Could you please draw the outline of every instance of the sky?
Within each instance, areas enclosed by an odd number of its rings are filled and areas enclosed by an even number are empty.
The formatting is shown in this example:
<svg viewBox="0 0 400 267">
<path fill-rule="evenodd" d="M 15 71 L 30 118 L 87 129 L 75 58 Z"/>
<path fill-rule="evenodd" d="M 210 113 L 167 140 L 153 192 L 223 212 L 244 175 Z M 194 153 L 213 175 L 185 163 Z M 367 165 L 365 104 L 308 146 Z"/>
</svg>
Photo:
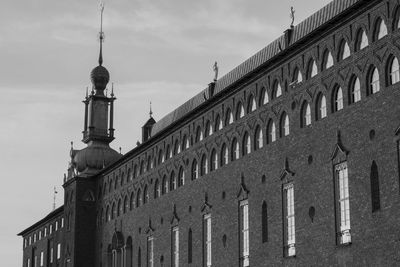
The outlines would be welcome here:
<svg viewBox="0 0 400 267">
<path fill-rule="evenodd" d="M 82 102 L 87 87 L 91 87 L 89 73 L 97 64 L 98 53 L 99 11 L 99 0 L 71 0 L 65 1 L 43 0 L 0 0 L 0 93 L 3 99 L 0 105 L 0 167 L 1 171 L 0 206 L 2 213 L 0 224 L 0 257 L 4 267 L 22 267 L 22 238 L 15 235 L 52 211 L 54 185 L 59 192 L 56 197 L 57 207 L 63 204 L 63 176 L 68 166 L 70 145 L 73 140 L 75 148 L 83 148 L 82 137 L 84 106 Z M 158 120 L 204 89 L 214 76 L 212 66 L 217 60 L 221 77 L 281 35 L 290 25 L 290 7 L 295 6 L 297 24 L 327 4 L 330 0 L 168 0 L 105 0 L 104 21 L 105 42 L 103 48 L 104 66 L 109 70 L 116 97 L 114 126 L 116 139 L 112 142 L 112 147 L 125 153 L 135 147 L 136 141 L 141 140 L 141 127 L 149 117 L 149 104 L 151 100 L 155 119 Z"/>
</svg>

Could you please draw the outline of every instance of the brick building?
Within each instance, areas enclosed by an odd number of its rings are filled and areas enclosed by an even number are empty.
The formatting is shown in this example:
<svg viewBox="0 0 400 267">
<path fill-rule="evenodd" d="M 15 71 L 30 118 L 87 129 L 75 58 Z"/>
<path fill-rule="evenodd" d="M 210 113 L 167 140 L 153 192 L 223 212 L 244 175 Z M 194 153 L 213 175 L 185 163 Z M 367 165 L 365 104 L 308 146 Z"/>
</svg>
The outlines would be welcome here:
<svg viewBox="0 0 400 267">
<path fill-rule="evenodd" d="M 101 37 L 99 64 L 91 73 L 93 90 L 85 99 L 85 119 L 83 141 L 88 146 L 81 150 L 71 149 L 71 163 L 64 181 L 65 205 L 20 233 L 24 241 L 23 266 L 112 266 L 118 267 L 147 266 L 400 266 L 400 156 L 400 104 L 400 75 L 398 59 L 400 55 L 400 3 L 395 0 L 335 0 L 301 23 L 285 31 L 283 35 L 220 79 L 215 81 L 193 98 L 157 122 L 152 117 L 143 127 L 143 142 L 123 156 L 108 146 L 114 138 L 113 117 L 114 95 L 104 96 L 110 73 L 102 66 Z"/>
</svg>

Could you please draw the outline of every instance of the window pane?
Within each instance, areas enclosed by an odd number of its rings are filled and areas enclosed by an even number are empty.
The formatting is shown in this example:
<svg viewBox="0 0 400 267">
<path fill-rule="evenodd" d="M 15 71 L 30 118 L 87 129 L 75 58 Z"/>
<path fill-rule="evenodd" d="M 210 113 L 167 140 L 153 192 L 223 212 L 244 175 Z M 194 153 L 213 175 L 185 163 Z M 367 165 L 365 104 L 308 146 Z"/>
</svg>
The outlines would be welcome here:
<svg viewBox="0 0 400 267">
<path fill-rule="evenodd" d="M 397 58 L 394 58 L 391 65 L 390 74 L 390 83 L 391 85 L 396 83 L 400 81 L 399 63 Z"/>
</svg>

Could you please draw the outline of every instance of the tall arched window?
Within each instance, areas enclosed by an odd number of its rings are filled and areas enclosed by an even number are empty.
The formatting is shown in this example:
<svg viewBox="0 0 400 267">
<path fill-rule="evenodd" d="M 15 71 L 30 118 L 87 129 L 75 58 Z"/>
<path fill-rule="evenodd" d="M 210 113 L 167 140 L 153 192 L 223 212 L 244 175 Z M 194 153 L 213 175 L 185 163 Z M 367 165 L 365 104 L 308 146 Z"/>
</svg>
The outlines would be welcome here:
<svg viewBox="0 0 400 267">
<path fill-rule="evenodd" d="M 140 207 L 142 204 L 142 195 L 140 187 L 137 192 L 137 196 L 136 194 L 137 199 L 136 203 L 136 207 Z"/>
<path fill-rule="evenodd" d="M 160 149 L 158 155 L 158 165 L 161 165 L 164 161 L 164 157 L 162 149 Z M 139 168 L 142 169 L 142 166 Z"/>
<path fill-rule="evenodd" d="M 397 7 L 394 17 L 396 17 L 392 20 L 394 21 L 393 30 L 396 30 L 400 28 L 400 7 Z"/>
<path fill-rule="evenodd" d="M 119 216 L 123 214 L 123 209 L 121 201 L 121 199 L 118 200 L 117 217 L 118 216 Z"/>
<path fill-rule="evenodd" d="M 295 83 L 301 83 L 303 81 L 303 77 L 299 69 L 299 68 L 296 67 L 293 73 L 293 77 L 292 82 Z"/>
<path fill-rule="evenodd" d="M 350 104 L 355 103 L 361 100 L 361 93 L 360 80 L 355 76 L 353 76 L 350 83 L 349 90 L 349 102 Z"/>
<path fill-rule="evenodd" d="M 248 133 L 246 131 L 243 138 L 243 144 L 242 142 L 243 150 L 242 148 L 243 156 L 248 154 L 251 153 L 251 139 Z"/>
<path fill-rule="evenodd" d="M 137 165 L 135 164 L 133 168 L 133 178 L 136 178 L 137 176 Z"/>
<path fill-rule="evenodd" d="M 124 198 L 123 211 L 124 215 L 129 209 L 129 204 L 128 197 L 126 196 Z"/>
<path fill-rule="evenodd" d="M 220 117 L 219 114 L 216 118 L 215 123 L 215 131 L 220 130 L 222 130 L 223 126 L 222 127 L 222 122 Z"/>
<path fill-rule="evenodd" d="M 255 144 L 254 149 L 255 147 L 255 150 L 259 149 L 263 147 L 263 135 L 262 128 L 259 126 L 257 126 L 255 132 L 254 140 Z"/>
<path fill-rule="evenodd" d="M 148 156 L 147 162 L 146 165 L 146 171 L 150 171 L 152 167 L 151 158 L 151 156 Z"/>
<path fill-rule="evenodd" d="M 382 38 L 387 35 L 388 32 L 387 29 L 385 22 L 383 19 L 379 18 L 376 22 L 374 32 L 374 41 L 376 41 Z"/>
<path fill-rule="evenodd" d="M 205 154 L 202 156 L 201 163 L 201 174 L 199 175 L 203 176 L 208 174 L 208 160 Z"/>
<path fill-rule="evenodd" d="M 390 71 L 389 80 L 389 85 L 392 85 L 400 81 L 400 77 L 399 64 L 398 60 L 396 57 L 392 57 L 389 62 L 389 73 Z"/>
<path fill-rule="evenodd" d="M 200 126 L 198 126 L 196 130 L 195 142 L 197 142 L 195 143 L 199 142 L 203 140 L 203 134 Z"/>
<path fill-rule="evenodd" d="M 374 94 L 380 91 L 380 81 L 378 69 L 374 67 L 372 67 L 369 73 L 368 82 L 368 95 L 370 94 Z"/>
<path fill-rule="evenodd" d="M 276 127 L 274 121 L 271 119 L 268 124 L 267 129 L 268 136 L 267 137 L 267 144 L 269 144 L 276 141 Z"/>
<path fill-rule="evenodd" d="M 307 71 L 307 78 L 311 78 L 317 75 L 318 74 L 318 70 L 316 62 L 315 63 L 314 59 L 311 59 L 308 64 Z"/>
<path fill-rule="evenodd" d="M 232 142 L 231 156 L 231 160 L 233 161 L 239 159 L 239 143 L 235 137 Z"/>
<path fill-rule="evenodd" d="M 182 151 L 183 151 L 189 148 L 189 143 L 188 139 L 186 135 L 184 135 L 182 139 Z"/>
<path fill-rule="evenodd" d="M 184 185 L 185 183 L 185 175 L 183 167 L 180 167 L 178 175 L 178 185 L 179 187 Z"/>
<path fill-rule="evenodd" d="M 334 91 L 333 89 L 332 106 L 332 112 L 336 112 L 343 109 L 343 94 L 342 90 L 340 86 L 335 86 Z"/>
<path fill-rule="evenodd" d="M 177 139 L 174 144 L 174 155 L 176 155 L 180 153 L 180 147 L 179 142 Z"/>
<path fill-rule="evenodd" d="M 172 191 L 176 189 L 176 177 L 174 172 L 172 172 L 170 176 L 170 184 L 169 188 L 171 192 Z"/>
<path fill-rule="evenodd" d="M 369 43 L 368 38 L 366 33 L 363 29 L 359 29 L 356 36 L 356 51 L 359 51 L 363 49 L 369 45 Z"/>
<path fill-rule="evenodd" d="M 162 180 L 162 193 L 161 191 L 162 195 L 163 195 L 167 193 L 168 193 L 169 185 L 168 180 L 166 175 L 165 174 Z"/>
<path fill-rule="evenodd" d="M 107 205 L 106 212 L 106 219 L 107 223 L 109 221 L 111 221 L 110 207 L 108 206 Z"/>
<path fill-rule="evenodd" d="M 248 113 L 250 113 L 256 110 L 257 105 L 256 104 L 255 98 L 251 95 L 249 98 L 248 103 Z"/>
<path fill-rule="evenodd" d="M 134 193 L 133 191 L 130 195 L 130 210 L 134 210 L 133 209 L 135 206 L 135 198 Z"/>
<path fill-rule="evenodd" d="M 228 160 L 229 156 L 228 148 L 225 143 L 222 145 L 221 152 L 221 167 L 227 164 L 228 164 Z"/>
<path fill-rule="evenodd" d="M 304 101 L 304 102 L 301 109 L 301 127 L 305 127 L 306 126 L 311 125 L 311 109 L 309 103 L 306 101 Z"/>
<path fill-rule="evenodd" d="M 333 57 L 332 56 L 331 52 L 327 49 L 326 49 L 323 55 L 323 60 L 322 69 L 324 70 L 328 69 L 334 65 Z"/>
<path fill-rule="evenodd" d="M 225 122 L 225 124 L 226 126 L 231 124 L 232 122 L 233 124 L 233 117 L 232 113 L 230 109 L 228 109 L 226 113 Z"/>
<path fill-rule="evenodd" d="M 375 161 L 373 161 L 371 167 L 370 179 L 371 189 L 372 210 L 372 212 L 374 212 L 378 210 L 380 210 L 380 195 L 379 182 L 379 178 L 378 167 Z"/>
<path fill-rule="evenodd" d="M 269 103 L 269 98 L 267 90 L 264 88 L 263 88 L 260 101 L 260 106 Z"/>
<path fill-rule="evenodd" d="M 280 84 L 278 80 L 275 80 L 273 84 L 273 86 L 272 95 L 273 99 L 280 97 L 282 94 L 282 89 Z"/>
<path fill-rule="evenodd" d="M 217 170 L 218 168 L 218 154 L 214 148 L 211 153 L 211 160 L 210 158 L 211 164 L 211 171 Z"/>
<path fill-rule="evenodd" d="M 149 198 L 148 187 L 146 184 L 143 191 L 143 204 L 145 204 L 149 202 Z"/>
<path fill-rule="evenodd" d="M 280 136 L 283 137 L 288 136 L 290 133 L 290 128 L 289 117 L 285 112 L 281 115 L 280 126 Z"/>
<path fill-rule="evenodd" d="M 191 176 L 192 180 L 198 179 L 199 175 L 199 169 L 198 164 L 196 160 L 193 160 L 191 171 Z"/>
<path fill-rule="evenodd" d="M 244 117 L 245 114 L 243 105 L 240 101 L 237 106 L 236 113 L 236 120 L 240 119 L 240 118 Z"/>
<path fill-rule="evenodd" d="M 154 197 L 155 199 L 159 198 L 161 194 L 161 190 L 158 178 L 155 182 L 154 187 Z"/>
<path fill-rule="evenodd" d="M 211 136 L 213 132 L 212 125 L 209 120 L 208 122 L 207 120 L 205 130 L 205 137 Z"/>
<path fill-rule="evenodd" d="M 171 153 L 170 147 L 171 146 L 167 145 L 165 155 L 165 159 L 167 160 L 173 155 L 169 154 Z"/>
<path fill-rule="evenodd" d="M 324 118 L 327 116 L 327 112 L 326 97 L 321 93 L 319 93 L 317 97 L 316 106 L 315 105 L 316 111 L 316 120 L 319 120 Z"/>
<path fill-rule="evenodd" d="M 339 50 L 338 61 L 339 61 L 343 60 L 347 58 L 351 55 L 350 48 L 346 40 L 345 39 L 341 39 L 343 40 L 340 43 Z"/>
<path fill-rule="evenodd" d="M 116 210 L 115 203 L 112 204 L 111 215 L 111 219 L 117 218 L 116 217 Z"/>
</svg>

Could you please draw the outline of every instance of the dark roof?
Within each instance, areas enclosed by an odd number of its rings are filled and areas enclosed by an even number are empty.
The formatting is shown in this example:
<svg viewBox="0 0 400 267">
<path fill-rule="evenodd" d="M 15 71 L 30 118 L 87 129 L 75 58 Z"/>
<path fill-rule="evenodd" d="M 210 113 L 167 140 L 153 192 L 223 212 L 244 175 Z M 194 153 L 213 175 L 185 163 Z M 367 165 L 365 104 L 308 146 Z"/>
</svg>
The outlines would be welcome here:
<svg viewBox="0 0 400 267">
<path fill-rule="evenodd" d="M 149 117 L 151 118 L 145 123 L 143 127 L 150 126 L 154 125 L 156 122 L 153 117 Z"/>
<path fill-rule="evenodd" d="M 37 222 L 24 230 L 18 234 L 18 236 L 22 236 L 38 227 L 39 226 L 47 222 L 63 213 L 64 209 L 64 207 L 63 205 L 51 212 L 46 216 L 42 219 Z"/>
<path fill-rule="evenodd" d="M 248 74 L 265 64 L 281 52 L 280 47 L 284 50 L 285 48 L 285 36 L 283 35 L 277 39 L 251 57 L 224 76 L 216 82 L 215 90 L 215 94 L 220 93 L 233 84 Z M 342 13 L 347 9 L 359 2 L 369 2 L 366 0 L 335 0 L 330 3 L 297 25 L 293 28 L 292 39 L 289 46 L 298 42 L 318 28 Z M 207 89 L 204 90 L 170 113 L 156 123 L 152 129 L 152 136 L 154 136 L 173 123 L 182 118 L 191 111 L 206 101 L 203 95 L 206 93 Z"/>
</svg>

